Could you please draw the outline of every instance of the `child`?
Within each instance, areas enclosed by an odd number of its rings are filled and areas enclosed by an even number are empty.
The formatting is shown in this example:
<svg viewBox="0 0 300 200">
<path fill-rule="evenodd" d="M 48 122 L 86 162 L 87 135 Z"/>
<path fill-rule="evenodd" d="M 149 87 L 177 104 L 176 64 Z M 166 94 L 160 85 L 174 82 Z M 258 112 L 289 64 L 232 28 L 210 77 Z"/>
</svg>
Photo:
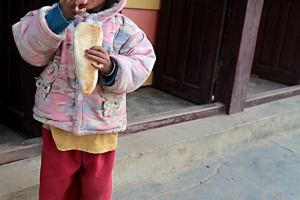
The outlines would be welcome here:
<svg viewBox="0 0 300 200">
<path fill-rule="evenodd" d="M 120 12 L 126 4 L 126 0 L 62 0 L 50 7 L 46 7 L 30 12 L 13 26 L 14 37 L 19 51 L 24 60 L 35 66 L 45 66 L 44 70 L 38 78 L 36 83 L 37 89 L 35 97 L 34 118 L 44 124 L 42 132 L 43 142 L 39 199 L 68 200 L 82 199 L 91 200 L 102 200 L 111 199 L 112 187 L 112 172 L 117 144 L 117 133 L 125 130 L 127 122 L 126 111 L 126 94 L 133 91 L 142 85 L 149 75 L 155 62 L 155 56 L 153 48 L 143 32 L 130 20 L 124 16 Z M 93 61 L 92 66 L 99 70 L 99 79 L 95 90 L 90 95 L 85 95 L 79 86 L 74 64 L 73 45 L 73 36 L 74 28 L 81 21 L 99 25 L 103 28 L 104 37 L 102 46 L 95 46 L 86 50 L 85 55 Z"/>
</svg>

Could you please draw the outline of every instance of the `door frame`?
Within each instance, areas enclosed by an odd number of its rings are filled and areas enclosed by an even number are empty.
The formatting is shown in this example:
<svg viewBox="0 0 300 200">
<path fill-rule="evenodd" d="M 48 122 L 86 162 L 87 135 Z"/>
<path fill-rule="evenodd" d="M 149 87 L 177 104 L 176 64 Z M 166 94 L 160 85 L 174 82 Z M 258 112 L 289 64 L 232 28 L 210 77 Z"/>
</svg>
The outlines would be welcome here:
<svg viewBox="0 0 300 200">
<path fill-rule="evenodd" d="M 216 96 L 216 101 L 221 102 L 225 105 L 227 114 L 231 114 L 243 111 L 245 107 L 247 90 L 251 72 L 254 55 L 256 46 L 256 42 L 264 3 L 264 0 L 229 0 L 229 5 L 230 7 L 224 33 L 224 37 L 220 62 L 220 75 L 218 79 L 215 96 Z"/>
</svg>

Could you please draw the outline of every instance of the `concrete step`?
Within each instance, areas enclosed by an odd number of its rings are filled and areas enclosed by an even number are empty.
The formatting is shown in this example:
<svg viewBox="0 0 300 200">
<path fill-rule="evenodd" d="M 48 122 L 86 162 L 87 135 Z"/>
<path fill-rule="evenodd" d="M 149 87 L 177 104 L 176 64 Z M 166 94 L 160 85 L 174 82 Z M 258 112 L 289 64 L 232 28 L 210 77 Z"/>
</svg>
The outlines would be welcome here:
<svg viewBox="0 0 300 200">
<path fill-rule="evenodd" d="M 278 136 L 270 137 L 240 148 L 232 152 L 221 154 L 186 167 L 176 172 L 162 175 L 138 184 L 121 189 L 115 188 L 113 195 L 113 199 L 132 200 L 203 200 L 277 200 L 288 199 L 293 200 L 300 199 L 299 187 L 300 183 L 300 149 L 299 145 L 300 139 L 300 128 Z"/>
<path fill-rule="evenodd" d="M 300 95 L 289 98 L 269 103 L 247 109 L 243 112 L 232 115 L 219 115 L 164 127 L 141 132 L 119 138 L 119 144 L 114 172 L 114 188 L 120 190 L 129 186 L 138 184 L 162 175 L 178 171 L 188 166 L 216 155 L 222 154 L 267 137 L 285 132 L 291 130 L 300 128 Z M 0 166 L 0 175 L 1 179 L 0 186 L 0 200 L 9 199 L 36 199 L 38 183 L 40 157 L 33 158 L 11 163 Z"/>
</svg>

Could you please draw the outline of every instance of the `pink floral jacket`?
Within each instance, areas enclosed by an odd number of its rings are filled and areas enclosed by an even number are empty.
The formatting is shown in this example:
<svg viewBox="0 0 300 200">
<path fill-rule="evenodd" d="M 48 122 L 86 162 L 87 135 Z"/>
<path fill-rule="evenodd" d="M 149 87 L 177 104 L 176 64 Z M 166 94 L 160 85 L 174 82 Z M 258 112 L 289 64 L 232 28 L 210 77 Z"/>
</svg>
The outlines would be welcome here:
<svg viewBox="0 0 300 200">
<path fill-rule="evenodd" d="M 153 48 L 143 32 L 131 20 L 119 13 L 125 5 L 128 0 L 122 0 L 111 8 L 94 14 L 85 13 L 77 17 L 67 28 L 62 34 L 57 35 L 50 30 L 45 19 L 46 13 L 54 7 L 46 7 L 30 12 L 17 23 L 13 27 L 13 32 L 16 44 L 23 59 L 32 65 L 37 66 L 44 67 L 44 70 L 37 79 L 36 84 L 37 88 L 35 97 L 34 118 L 41 122 L 72 132 L 77 135 L 98 134 L 104 134 L 123 131 L 126 129 L 127 122 L 126 107 L 126 94 L 135 90 L 141 86 L 150 74 L 156 59 Z M 108 51 L 111 57 L 116 63 L 118 67 L 118 71 L 113 85 L 108 87 L 103 85 L 99 82 L 92 94 L 88 95 L 83 94 L 79 86 L 74 65 L 73 44 L 73 35 L 74 27 L 81 21 L 99 25 L 103 28 L 104 36 L 103 47 Z"/>
</svg>

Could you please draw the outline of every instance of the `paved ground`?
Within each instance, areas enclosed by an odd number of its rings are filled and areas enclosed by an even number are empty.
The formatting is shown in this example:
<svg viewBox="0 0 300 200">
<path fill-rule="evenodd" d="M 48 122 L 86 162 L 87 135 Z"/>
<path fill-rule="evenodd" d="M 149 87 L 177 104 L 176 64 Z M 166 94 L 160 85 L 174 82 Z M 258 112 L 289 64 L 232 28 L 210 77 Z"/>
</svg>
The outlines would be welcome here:
<svg viewBox="0 0 300 200">
<path fill-rule="evenodd" d="M 117 189 L 114 192 L 114 200 L 132 200 L 137 199 L 146 200 L 150 199 L 169 200 L 300 200 L 300 130 L 296 130 L 283 135 L 269 138 L 266 140 L 246 146 L 233 152 L 217 156 L 209 160 L 204 161 L 193 166 L 189 166 L 177 173 L 165 175 L 139 185 L 134 185 L 127 188 Z"/>
<path fill-rule="evenodd" d="M 248 145 L 229 153 L 218 155 L 191 166 L 187 166 L 181 170 L 173 173 L 166 174 L 138 185 L 131 185 L 121 188 L 114 188 L 113 200 L 212 200 L 300 200 L 300 130 L 298 129 L 280 135 L 268 138 L 259 142 Z M 37 199 L 38 189 L 38 185 L 33 186 L 10 195 L 0 197 L 0 200 L 32 200 Z M 34 158 L 26 162 L 32 162 L 35 166 L 38 159 Z M 18 174 L 14 180 L 18 180 Z"/>
</svg>

